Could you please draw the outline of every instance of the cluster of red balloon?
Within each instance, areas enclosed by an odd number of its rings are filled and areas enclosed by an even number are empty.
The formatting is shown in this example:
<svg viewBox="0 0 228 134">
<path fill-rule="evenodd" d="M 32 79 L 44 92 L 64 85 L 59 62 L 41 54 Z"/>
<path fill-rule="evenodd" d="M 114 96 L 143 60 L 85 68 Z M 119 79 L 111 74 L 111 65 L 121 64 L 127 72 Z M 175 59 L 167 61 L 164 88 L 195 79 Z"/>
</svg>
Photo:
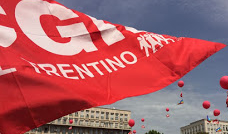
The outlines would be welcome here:
<svg viewBox="0 0 228 134">
<path fill-rule="evenodd" d="M 228 90 L 228 76 L 223 76 L 222 78 L 221 76 L 220 82 L 220 86 L 224 89 Z M 210 102 L 208 101 L 204 101 L 203 104 L 202 104 L 205 109 L 211 108 L 210 107 Z M 219 109 L 215 109 L 213 112 L 214 116 L 219 116 L 220 114 L 220 110 Z M 227 93 L 226 104 L 228 108 L 228 92 L 227 90 Z M 210 122 L 211 122 L 211 120 L 207 115 L 207 121 Z M 218 123 L 220 122 L 216 119 L 214 120 L 212 121 Z"/>
<path fill-rule="evenodd" d="M 178 85 L 181 89 L 184 85 L 184 81 L 179 81 L 178 84 Z M 181 99 L 181 101 L 177 104 L 179 105 L 184 103 L 183 99 Z M 183 98 L 182 88 L 181 90 L 180 97 Z M 171 116 L 167 113 L 166 116 L 167 118 Z M 169 112 L 169 108 L 166 108 L 166 111 Z"/>
<path fill-rule="evenodd" d="M 220 86 L 224 89 L 228 90 L 228 76 L 223 76 L 222 78 L 221 76 L 220 82 Z M 227 93 L 226 104 L 228 108 L 228 92 L 227 90 Z"/>
<path fill-rule="evenodd" d="M 140 120 L 143 122 L 146 120 L 143 118 Z M 142 124 L 141 128 L 145 128 L 144 124 L 143 126 Z"/>
<path fill-rule="evenodd" d="M 180 81 L 179 80 L 178 85 L 181 89 L 181 93 L 180 94 L 181 100 L 178 104 L 178 105 L 183 104 L 184 104 L 183 97 L 182 88 L 184 85 L 184 81 Z M 167 113 L 166 116 L 167 118 L 171 116 Z M 166 111 L 169 112 L 169 108 L 166 108 Z"/>
<path fill-rule="evenodd" d="M 72 124 L 73 122 L 73 120 L 71 118 L 69 121 L 69 124 Z M 69 129 L 72 129 L 72 126 L 70 126 Z"/>
<path fill-rule="evenodd" d="M 181 89 L 181 94 L 180 92 L 181 101 L 177 104 L 179 105 L 184 104 L 183 97 L 182 88 L 184 85 L 184 81 L 180 81 L 179 80 L 178 85 Z"/>
<path fill-rule="evenodd" d="M 128 122 L 129 126 L 132 127 L 135 125 L 135 121 L 132 119 L 131 118 Z M 136 134 L 136 130 L 133 130 L 133 134 Z M 128 134 L 132 134 L 131 130 Z"/>
<path fill-rule="evenodd" d="M 167 118 L 171 116 L 167 113 L 166 118 L 167 116 Z M 169 112 L 169 108 L 166 108 L 166 111 Z"/>
<path fill-rule="evenodd" d="M 205 109 L 209 109 L 211 104 L 210 103 L 209 101 L 204 101 L 202 105 Z M 220 114 L 220 110 L 219 109 L 215 109 L 213 112 L 214 116 L 219 116 Z M 212 121 L 215 122 L 218 124 L 220 122 L 216 119 Z M 207 115 L 207 121 L 210 122 L 211 122 L 211 120 Z"/>
<path fill-rule="evenodd" d="M 135 121 L 132 119 L 131 119 L 128 121 L 128 125 L 131 127 L 133 127 L 135 125 Z M 134 130 L 131 132 L 131 131 L 127 134 L 133 134 L 131 133 L 135 134 L 136 134 L 136 130 Z M 146 120 L 143 118 L 140 120 L 143 122 Z M 145 128 L 144 124 L 143 126 L 142 124 L 141 128 Z"/>
</svg>

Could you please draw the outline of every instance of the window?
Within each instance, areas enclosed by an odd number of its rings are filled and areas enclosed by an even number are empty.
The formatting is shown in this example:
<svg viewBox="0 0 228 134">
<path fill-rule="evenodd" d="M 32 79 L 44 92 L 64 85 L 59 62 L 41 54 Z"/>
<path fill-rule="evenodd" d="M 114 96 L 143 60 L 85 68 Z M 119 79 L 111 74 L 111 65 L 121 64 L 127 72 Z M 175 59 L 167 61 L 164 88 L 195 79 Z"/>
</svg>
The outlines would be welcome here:
<svg viewBox="0 0 228 134">
<path fill-rule="evenodd" d="M 101 112 L 101 119 L 104 119 L 104 112 Z"/>
<path fill-rule="evenodd" d="M 89 121 L 87 120 L 85 120 L 85 125 L 88 126 L 89 125 Z"/>
<path fill-rule="evenodd" d="M 120 120 L 122 123 L 123 119 L 123 114 L 120 114 Z"/>
<path fill-rule="evenodd" d="M 93 129 L 90 129 L 90 133 L 88 134 L 93 134 Z"/>
<path fill-rule="evenodd" d="M 78 130 L 78 128 L 76 128 L 73 130 L 73 134 L 77 134 Z"/>
<path fill-rule="evenodd" d="M 79 128 L 79 134 L 83 134 L 83 129 L 81 128 Z"/>
<path fill-rule="evenodd" d="M 104 127 L 108 127 L 108 124 L 110 123 L 106 122 L 104 123 Z"/>
<path fill-rule="evenodd" d="M 37 128 L 37 132 L 42 132 L 42 127 L 38 127 L 40 128 Z"/>
<path fill-rule="evenodd" d="M 63 126 L 62 129 L 62 134 L 66 134 L 66 130 Z"/>
<path fill-rule="evenodd" d="M 100 134 L 104 134 L 102 128 L 100 131 Z"/>
<path fill-rule="evenodd" d="M 113 123 L 110 123 L 110 127 L 113 128 Z"/>
<path fill-rule="evenodd" d="M 109 118 L 109 112 L 106 112 L 106 116 L 105 119 L 108 120 Z"/>
<path fill-rule="evenodd" d="M 63 124 L 67 124 L 66 121 L 67 123 L 67 118 L 65 117 L 63 117 Z"/>
<path fill-rule="evenodd" d="M 93 111 L 91 111 L 91 118 L 95 118 L 94 117 L 95 112 Z"/>
<path fill-rule="evenodd" d="M 118 128 L 118 123 L 115 123 L 115 128 Z"/>
<path fill-rule="evenodd" d="M 104 127 L 104 122 L 101 122 L 100 125 L 100 127 Z"/>
<path fill-rule="evenodd" d="M 96 128 L 95 133 L 96 134 L 98 134 L 98 130 Z"/>
<path fill-rule="evenodd" d="M 58 119 L 58 124 L 61 124 L 61 118 Z"/>
<path fill-rule="evenodd" d="M 57 127 L 57 131 L 56 134 L 60 134 L 60 127 Z"/>
<path fill-rule="evenodd" d="M 44 128 L 44 133 L 48 133 L 49 129 L 47 126 L 45 127 Z"/>
<path fill-rule="evenodd" d="M 95 123 L 96 127 L 99 127 L 99 121 L 96 121 L 96 125 Z"/>
<path fill-rule="evenodd" d="M 91 120 L 91 126 L 94 126 L 95 125 L 93 120 L 92 122 Z"/>
<path fill-rule="evenodd" d="M 115 113 L 115 120 L 118 120 L 119 113 Z"/>
<path fill-rule="evenodd" d="M 73 114 L 69 114 L 70 117 L 73 117 Z"/>
<path fill-rule="evenodd" d="M 110 120 L 114 120 L 114 113 L 111 113 L 110 118 Z"/>
<path fill-rule="evenodd" d="M 99 119 L 99 111 L 96 111 L 96 119 Z"/>
<path fill-rule="evenodd" d="M 86 114 L 86 118 L 89 118 L 89 114 Z"/>
<path fill-rule="evenodd" d="M 121 122 L 119 128 L 123 128 L 123 124 Z"/>
<path fill-rule="evenodd" d="M 50 133 L 56 133 L 57 131 L 57 126 L 50 126 Z"/>
<path fill-rule="evenodd" d="M 89 110 L 86 110 L 86 118 L 89 118 Z"/>
<path fill-rule="evenodd" d="M 75 116 L 78 117 L 78 112 L 77 113 L 76 111 Z"/>
<path fill-rule="evenodd" d="M 127 129 L 128 128 L 128 124 L 124 124 L 124 128 Z"/>
<path fill-rule="evenodd" d="M 79 125 L 83 125 L 83 120 L 80 120 L 79 123 Z"/>
<path fill-rule="evenodd" d="M 76 124 L 77 126 L 78 120 L 76 117 L 74 120 L 74 124 Z"/>
<path fill-rule="evenodd" d="M 80 113 L 80 117 L 83 118 L 84 116 L 84 111 L 83 109 Z"/>
<path fill-rule="evenodd" d="M 124 114 L 124 121 L 128 121 L 128 114 Z"/>
</svg>

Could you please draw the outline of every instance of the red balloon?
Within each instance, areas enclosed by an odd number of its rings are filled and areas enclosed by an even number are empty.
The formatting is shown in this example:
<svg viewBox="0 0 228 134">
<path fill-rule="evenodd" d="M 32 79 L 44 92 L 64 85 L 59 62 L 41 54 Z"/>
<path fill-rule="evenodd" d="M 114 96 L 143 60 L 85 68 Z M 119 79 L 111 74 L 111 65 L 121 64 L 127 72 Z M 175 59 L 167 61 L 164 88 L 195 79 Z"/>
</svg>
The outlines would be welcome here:
<svg viewBox="0 0 228 134">
<path fill-rule="evenodd" d="M 141 121 L 144 122 L 144 118 L 142 118 Z"/>
<path fill-rule="evenodd" d="M 205 109 L 211 108 L 210 107 L 210 102 L 208 101 L 204 101 L 203 104 L 202 104 Z"/>
<path fill-rule="evenodd" d="M 171 116 L 169 115 L 168 113 L 166 116 L 167 118 Z"/>
<path fill-rule="evenodd" d="M 130 127 L 133 127 L 135 125 L 135 121 L 132 119 L 130 119 L 128 123 Z"/>
<path fill-rule="evenodd" d="M 166 108 L 166 111 L 169 112 L 169 108 Z"/>
<path fill-rule="evenodd" d="M 70 118 L 69 123 L 72 124 L 73 122 L 72 118 L 71 120 Z"/>
<path fill-rule="evenodd" d="M 224 89 L 228 89 L 228 76 L 223 76 L 222 78 L 221 76 L 220 82 L 220 86 Z"/>
<path fill-rule="evenodd" d="M 220 110 L 216 109 L 214 111 L 214 116 L 219 116 L 220 114 Z"/>
<path fill-rule="evenodd" d="M 136 130 L 133 130 L 133 133 L 136 134 Z"/>
<path fill-rule="evenodd" d="M 179 87 L 183 87 L 184 85 L 184 81 L 179 81 L 178 84 Z"/>
</svg>

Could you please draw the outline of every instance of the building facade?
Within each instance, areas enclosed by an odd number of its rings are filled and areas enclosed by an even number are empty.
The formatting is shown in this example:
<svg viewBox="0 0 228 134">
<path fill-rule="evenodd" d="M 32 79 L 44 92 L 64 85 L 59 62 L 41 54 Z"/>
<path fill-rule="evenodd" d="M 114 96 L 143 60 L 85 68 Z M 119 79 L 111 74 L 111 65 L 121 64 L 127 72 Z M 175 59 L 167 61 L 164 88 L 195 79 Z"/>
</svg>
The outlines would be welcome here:
<svg viewBox="0 0 228 134">
<path fill-rule="evenodd" d="M 216 122 L 212 123 L 214 122 L 209 122 L 205 119 L 201 119 L 203 120 L 199 120 L 195 122 L 191 123 L 188 125 L 180 128 L 181 134 L 197 134 L 199 132 L 207 132 L 209 134 L 228 134 L 228 121 L 219 121 L 219 124 L 217 124 Z M 222 131 L 220 132 L 216 132 L 216 128 L 217 129 L 220 127 Z"/>
<path fill-rule="evenodd" d="M 67 115 L 44 125 L 38 128 L 36 128 L 24 134 L 128 134 L 129 131 L 130 133 L 131 128 L 129 127 L 128 122 L 130 119 L 131 115 L 131 111 L 114 109 L 110 109 L 106 108 L 96 107 L 97 108 L 93 108 L 87 109 Z M 73 120 L 73 124 L 70 124 L 69 120 Z"/>
</svg>

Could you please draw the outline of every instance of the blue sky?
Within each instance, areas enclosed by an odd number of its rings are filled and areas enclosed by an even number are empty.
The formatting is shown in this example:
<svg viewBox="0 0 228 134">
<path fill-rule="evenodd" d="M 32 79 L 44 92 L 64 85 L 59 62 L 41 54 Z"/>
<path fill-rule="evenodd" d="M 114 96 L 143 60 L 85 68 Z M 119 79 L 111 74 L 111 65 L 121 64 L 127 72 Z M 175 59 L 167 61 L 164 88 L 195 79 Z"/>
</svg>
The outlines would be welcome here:
<svg viewBox="0 0 228 134">
<path fill-rule="evenodd" d="M 139 30 L 145 30 L 151 32 L 170 35 L 180 37 L 190 37 L 228 44 L 228 0 L 146 0 L 66 0 L 56 0 L 59 2 L 72 9 L 85 13 L 98 19 L 106 20 L 110 22 L 133 27 Z M 228 120 L 228 112 L 225 104 L 226 96 L 226 90 L 221 89 L 219 82 L 220 78 L 225 75 L 228 75 L 228 46 L 226 48 L 215 54 L 181 79 L 185 81 L 185 85 L 183 88 L 183 92 L 185 104 L 180 106 L 176 105 L 179 100 L 180 89 L 177 85 L 177 82 L 157 92 L 146 95 L 124 99 L 111 105 L 108 105 L 104 107 L 131 110 L 132 112 L 132 117 L 136 122 L 134 129 L 141 134 L 151 129 L 155 129 L 166 134 L 180 134 L 180 127 L 187 125 L 191 122 L 204 118 L 208 115 L 213 119 L 213 109 L 221 109 L 221 114 L 218 118 L 221 120 Z M 206 110 L 202 108 L 202 102 L 205 100 L 209 100 L 212 105 L 210 109 Z M 170 118 L 166 118 L 166 107 L 170 107 Z M 141 129 L 141 118 L 145 118 L 145 129 Z"/>
</svg>

